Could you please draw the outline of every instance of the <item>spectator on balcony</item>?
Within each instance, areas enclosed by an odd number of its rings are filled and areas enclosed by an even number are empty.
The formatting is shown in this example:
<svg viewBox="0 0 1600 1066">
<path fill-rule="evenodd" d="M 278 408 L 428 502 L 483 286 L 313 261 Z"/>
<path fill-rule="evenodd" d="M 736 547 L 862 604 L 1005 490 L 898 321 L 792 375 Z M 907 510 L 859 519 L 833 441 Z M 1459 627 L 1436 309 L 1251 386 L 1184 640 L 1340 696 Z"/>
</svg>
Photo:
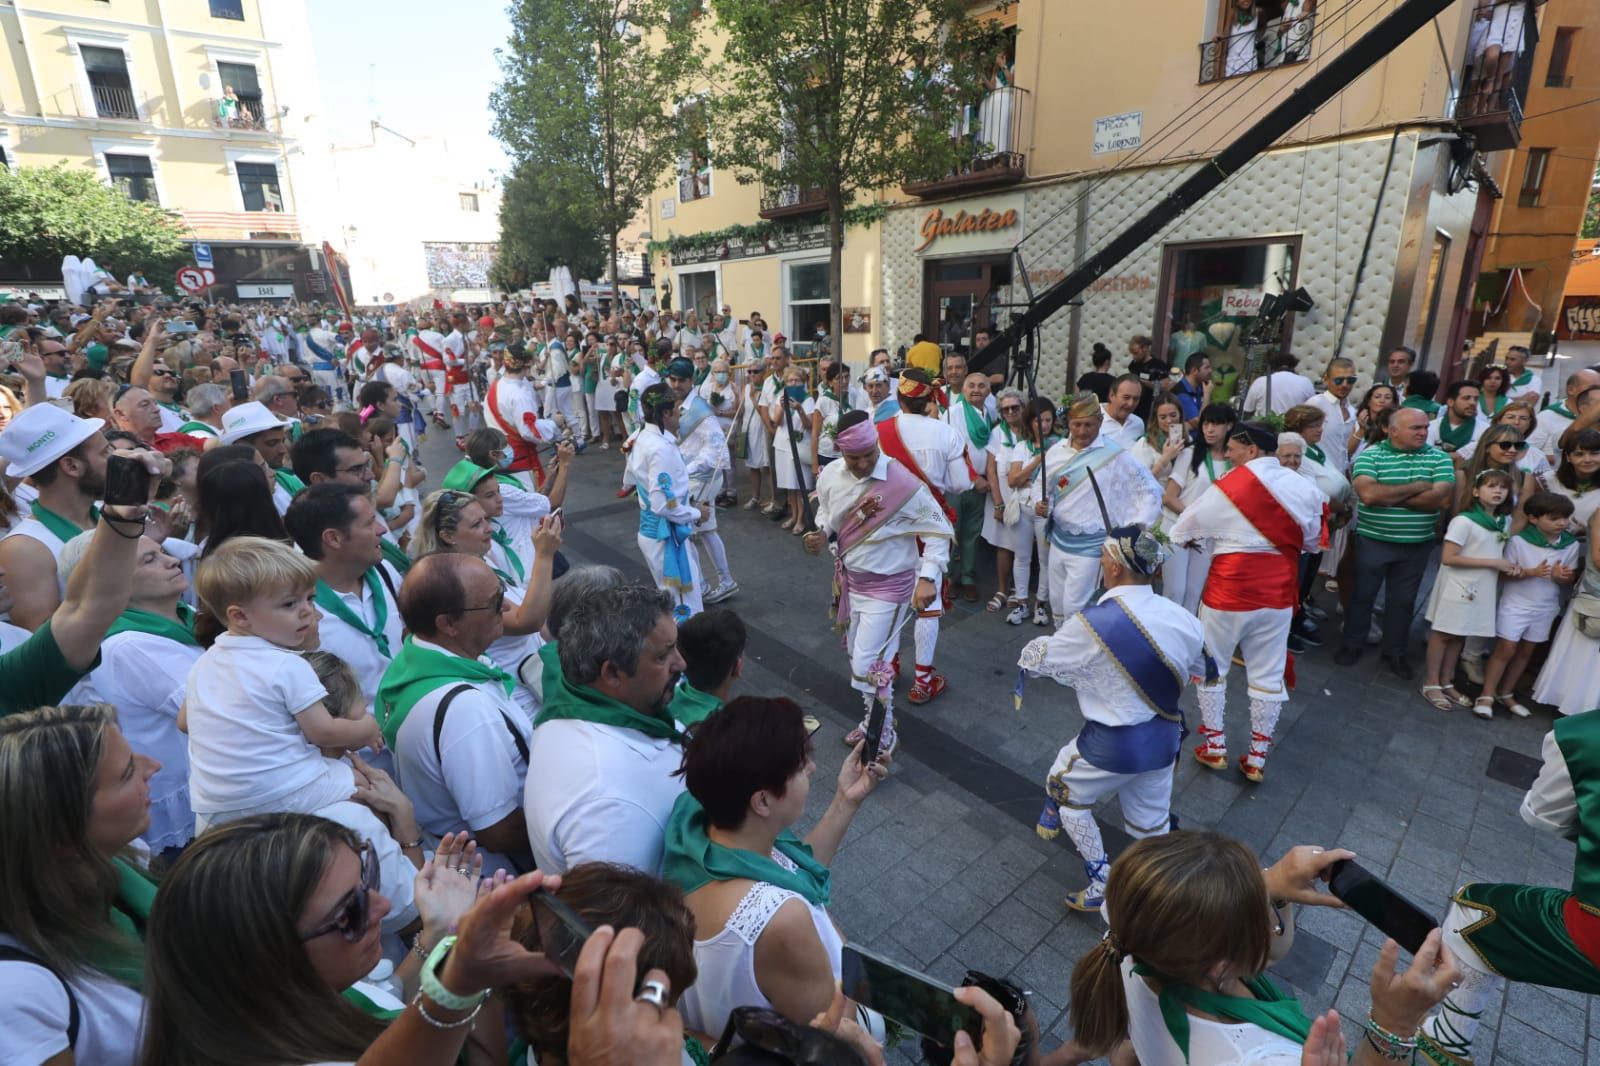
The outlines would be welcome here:
<svg viewBox="0 0 1600 1066">
<path fill-rule="evenodd" d="M 218 102 L 217 109 L 219 125 L 230 128 L 239 125 L 240 103 L 233 86 L 225 86 L 223 97 Z"/>
<path fill-rule="evenodd" d="M 1281 14 L 1270 23 L 1269 30 L 1270 40 L 1268 65 L 1273 66 L 1302 62 L 1309 58 L 1314 14 L 1317 0 L 1284 0 Z"/>
<path fill-rule="evenodd" d="M 1222 37 L 1222 44 L 1225 50 L 1223 77 L 1230 77 L 1252 73 L 1260 68 L 1259 39 L 1260 22 L 1255 0 L 1234 0 L 1232 20 Z"/>
<path fill-rule="evenodd" d="M 1479 4 L 1474 13 L 1474 23 L 1470 32 L 1468 53 L 1472 58 L 1471 80 L 1466 95 L 1474 101 L 1471 108 L 1471 114 L 1483 114 L 1509 108 L 1502 95 L 1509 87 L 1514 64 L 1524 45 L 1524 25 L 1527 5 L 1525 0 L 1499 0 L 1494 4 Z"/>
</svg>

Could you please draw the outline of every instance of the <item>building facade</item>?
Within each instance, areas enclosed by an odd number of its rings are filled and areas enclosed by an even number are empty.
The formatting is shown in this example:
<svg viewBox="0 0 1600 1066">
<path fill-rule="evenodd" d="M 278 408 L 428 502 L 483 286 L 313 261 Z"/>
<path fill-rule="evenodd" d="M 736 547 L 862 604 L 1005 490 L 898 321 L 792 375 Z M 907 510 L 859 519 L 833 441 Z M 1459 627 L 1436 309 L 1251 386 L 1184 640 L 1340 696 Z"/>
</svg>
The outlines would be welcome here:
<svg viewBox="0 0 1600 1066">
<path fill-rule="evenodd" d="M 306 245 L 287 158 L 298 146 L 275 68 L 285 46 L 265 27 L 265 0 L 102 0 L 91 5 L 70 0 L 9 0 L 0 3 L 0 152 L 9 166 L 64 165 L 91 170 L 132 198 L 155 201 L 180 214 L 192 240 L 210 244 L 221 298 L 273 299 L 322 296 L 320 261 Z M 303 0 L 271 0 L 271 6 L 303 6 Z"/>
</svg>

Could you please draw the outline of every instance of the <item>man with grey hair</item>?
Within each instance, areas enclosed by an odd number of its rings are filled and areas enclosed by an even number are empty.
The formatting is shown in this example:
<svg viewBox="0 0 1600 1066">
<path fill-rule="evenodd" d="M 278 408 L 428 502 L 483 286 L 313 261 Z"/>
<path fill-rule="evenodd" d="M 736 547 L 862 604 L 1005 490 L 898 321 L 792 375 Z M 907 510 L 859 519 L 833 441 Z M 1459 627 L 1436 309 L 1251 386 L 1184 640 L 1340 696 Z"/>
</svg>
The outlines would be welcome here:
<svg viewBox="0 0 1600 1066">
<path fill-rule="evenodd" d="M 626 584 L 620 569 L 605 565 L 586 565 L 571 568 L 551 585 L 550 605 L 546 614 L 545 631 L 550 635 L 538 649 L 539 668 L 536 672 L 525 666 L 522 671 L 524 684 L 534 691 L 542 707 L 546 690 L 554 692 L 557 686 L 560 672 L 559 641 L 562 626 L 577 605 L 602 591 Z"/>
<path fill-rule="evenodd" d="M 299 437 L 301 430 L 298 414 L 298 407 L 293 384 L 285 378 L 275 375 L 269 375 L 259 379 L 254 391 L 254 399 L 264 405 L 274 414 L 289 424 L 288 433 L 291 443 Z"/>
<path fill-rule="evenodd" d="M 666 824 L 683 785 L 679 776 L 683 737 L 666 709 L 684 662 L 678 651 L 672 596 L 652 587 L 634 584 L 604 590 L 583 599 L 560 621 L 559 672 L 553 689 L 547 688 L 532 738 L 523 804 L 528 836 L 538 868 L 551 875 L 593 861 L 622 863 L 652 875 L 660 875 Z"/>
<path fill-rule="evenodd" d="M 183 424 L 178 431 L 207 441 L 220 438 L 222 418 L 232 405 L 231 393 L 229 389 L 219 384 L 209 383 L 191 389 L 186 398 L 192 420 Z"/>
</svg>

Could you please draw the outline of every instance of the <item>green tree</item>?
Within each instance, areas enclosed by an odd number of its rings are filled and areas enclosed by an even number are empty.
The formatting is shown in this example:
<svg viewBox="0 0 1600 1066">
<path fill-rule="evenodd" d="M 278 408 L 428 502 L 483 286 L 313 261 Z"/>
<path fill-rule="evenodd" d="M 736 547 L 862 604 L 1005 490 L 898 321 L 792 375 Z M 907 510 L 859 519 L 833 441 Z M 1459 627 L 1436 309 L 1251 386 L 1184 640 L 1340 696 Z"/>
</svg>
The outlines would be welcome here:
<svg viewBox="0 0 1600 1066">
<path fill-rule="evenodd" d="M 491 97 L 495 133 L 520 168 L 528 168 L 528 180 L 545 183 L 558 192 L 522 190 L 524 203 L 548 205 L 562 200 L 574 226 L 604 236 L 615 302 L 619 232 L 633 219 L 675 155 L 674 106 L 696 62 L 685 19 L 672 17 L 680 5 L 676 0 L 514 0 L 511 8 L 512 32 L 507 49 L 499 54 L 503 80 Z M 548 210 L 533 208 L 535 217 L 550 218 Z"/>
<path fill-rule="evenodd" d="M 842 335 L 841 269 L 846 210 L 858 195 L 901 182 L 951 173 L 972 152 L 972 143 L 950 135 L 969 105 L 980 100 L 1006 34 L 996 23 L 970 16 L 971 0 L 814 0 L 780 3 L 765 0 L 708 0 L 728 41 L 711 79 L 711 156 L 715 165 L 734 169 L 741 182 L 760 181 L 767 189 L 793 189 L 819 195 L 826 209 L 830 249 L 831 336 Z"/>
<path fill-rule="evenodd" d="M 500 213 L 500 242 L 493 272 L 495 285 L 512 291 L 544 277 L 556 266 L 567 265 L 577 277 L 598 277 L 606 267 L 606 247 L 597 230 L 584 224 L 573 209 L 573 196 L 550 180 L 550 174 L 532 163 L 518 164 L 503 186 Z"/>
<path fill-rule="evenodd" d="M 1600 166 L 1597 166 L 1580 232 L 1580 238 L 1600 238 Z"/>
<path fill-rule="evenodd" d="M 59 164 L 50 167 L 0 168 L 0 264 L 53 264 L 69 254 L 93 258 L 101 265 L 113 267 L 120 276 L 140 270 L 154 282 L 166 282 L 188 258 L 184 226 L 177 215 L 149 202 L 132 201 L 85 170 L 75 170 Z"/>
</svg>

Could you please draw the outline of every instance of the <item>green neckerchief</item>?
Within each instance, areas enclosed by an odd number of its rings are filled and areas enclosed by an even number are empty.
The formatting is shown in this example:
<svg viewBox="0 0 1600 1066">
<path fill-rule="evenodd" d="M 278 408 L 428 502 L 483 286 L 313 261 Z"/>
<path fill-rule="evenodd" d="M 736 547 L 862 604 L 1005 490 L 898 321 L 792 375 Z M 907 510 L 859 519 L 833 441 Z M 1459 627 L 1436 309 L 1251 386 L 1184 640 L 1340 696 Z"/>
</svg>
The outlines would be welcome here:
<svg viewBox="0 0 1600 1066">
<path fill-rule="evenodd" d="M 402 575 L 408 571 L 411 561 L 402 548 L 387 537 L 380 537 L 380 548 L 386 561 Z"/>
<path fill-rule="evenodd" d="M 1408 396 L 1401 406 L 1407 408 L 1423 410 L 1432 419 L 1438 412 L 1441 405 L 1425 396 Z"/>
<path fill-rule="evenodd" d="M 374 709 L 387 744 L 393 750 L 399 730 L 417 701 L 439 688 L 453 682 L 476 684 L 495 681 L 503 686 L 508 697 L 515 690 L 516 678 L 491 664 L 416 645 L 407 635 L 400 651 L 391 661 L 380 682 Z"/>
<path fill-rule="evenodd" d="M 291 470 L 284 468 L 278 468 L 273 471 L 275 482 L 293 497 L 305 488 L 304 484 Z"/>
<path fill-rule="evenodd" d="M 163 408 L 179 415 L 183 415 L 184 413 L 180 405 L 175 402 L 171 402 L 157 401 L 159 407 Z"/>
<path fill-rule="evenodd" d="M 671 716 L 664 711 L 656 714 L 645 714 L 608 697 L 588 686 L 570 683 L 561 672 L 554 690 L 546 686 L 543 706 L 534 726 L 557 720 L 579 720 L 622 729 L 631 729 L 653 739 L 665 739 L 681 745 L 685 738 L 677 728 Z"/>
<path fill-rule="evenodd" d="M 177 605 L 178 620 L 176 621 L 156 613 L 136 608 L 128 608 L 112 623 L 107 632 L 107 637 L 123 632 L 140 632 L 162 637 L 180 643 L 198 647 L 198 642 L 194 635 L 195 610 L 189 605 L 180 601 Z"/>
<path fill-rule="evenodd" d="M 1519 538 L 1539 548 L 1545 548 L 1553 550 L 1561 550 L 1576 542 L 1576 537 L 1568 530 L 1563 530 L 1553 543 L 1547 541 L 1545 537 L 1530 521 L 1516 534 Z"/>
<path fill-rule="evenodd" d="M 388 605 L 382 582 L 375 566 L 364 572 L 362 579 L 374 602 L 375 622 L 370 626 L 344 602 L 341 596 L 320 578 L 316 584 L 314 599 L 319 606 L 363 634 L 373 639 L 381 655 L 386 659 L 393 658 L 385 632 L 388 616 Z"/>
<path fill-rule="evenodd" d="M 1502 540 L 1506 538 L 1507 516 L 1494 516 L 1483 509 L 1481 503 L 1475 502 L 1468 508 L 1461 512 L 1461 516 L 1483 529 L 1496 533 Z"/>
<path fill-rule="evenodd" d="M 1030 455 L 1038 456 L 1060 441 L 1059 435 L 1052 433 L 1045 438 L 1042 444 L 1036 444 L 1030 439 L 1025 442 Z"/>
<path fill-rule="evenodd" d="M 404 1013 L 404 1009 L 389 1009 L 381 1007 L 354 986 L 350 986 L 341 992 L 341 996 L 360 1010 L 369 1017 L 384 1022 L 392 1022 Z"/>
<path fill-rule="evenodd" d="M 1518 377 L 1509 384 L 1512 387 L 1524 386 L 1532 383 L 1534 375 L 1530 369 L 1525 369 Z"/>
<path fill-rule="evenodd" d="M 31 513 L 46 529 L 64 543 L 86 531 L 69 520 L 48 509 L 40 501 L 36 500 L 31 503 Z M 90 514 L 91 527 L 98 522 L 100 515 L 99 508 L 91 505 Z"/>
<path fill-rule="evenodd" d="M 1231 1023 L 1251 1024 L 1302 1045 L 1309 1036 L 1312 1022 L 1294 997 L 1285 995 L 1264 973 L 1242 980 L 1254 997 L 1236 997 L 1212 992 L 1175 982 L 1163 980 L 1158 1004 L 1167 1029 L 1187 1062 L 1189 1051 L 1190 1024 L 1186 1006 Z M 1136 963 L 1132 971 L 1139 976 L 1152 976 L 1160 980 L 1161 976 L 1143 964 Z"/>
<path fill-rule="evenodd" d="M 215 427 L 200 421 L 190 421 L 179 427 L 177 432 L 190 435 L 200 434 L 216 437 L 221 435 Z"/>
<path fill-rule="evenodd" d="M 710 1066 L 709 1052 L 694 1036 L 686 1034 L 684 1038 L 684 1048 L 686 1056 L 697 1066 Z"/>
<path fill-rule="evenodd" d="M 980 450 L 986 449 L 992 433 L 992 428 L 984 414 L 963 398 L 958 401 L 962 404 L 965 414 L 966 432 L 973 445 Z"/>
<path fill-rule="evenodd" d="M 690 727 L 698 724 L 723 705 L 723 701 L 715 696 L 697 689 L 685 681 L 678 685 L 668 708 L 670 714 L 685 727 Z"/>
<path fill-rule="evenodd" d="M 773 849 L 792 861 L 797 868 L 791 871 L 769 856 L 712 842 L 707 833 L 708 819 L 700 802 L 686 791 L 678 796 L 666 826 L 662 878 L 687 894 L 711 882 L 744 879 L 767 883 L 796 892 L 813 905 L 826 907 L 830 897 L 830 870 L 815 859 L 811 847 L 787 830 L 779 834 Z"/>
<path fill-rule="evenodd" d="M 1004 434 L 1004 442 L 1006 447 L 1014 447 L 1018 439 L 1003 418 L 996 427 Z"/>
<path fill-rule="evenodd" d="M 501 546 L 508 560 L 516 573 L 516 580 L 512 582 L 510 576 L 498 571 L 503 579 L 518 586 L 525 584 L 526 580 L 526 573 L 525 568 L 517 553 L 513 548 L 510 536 L 496 524 L 492 529 L 491 538 Z"/>
<path fill-rule="evenodd" d="M 830 386 L 824 384 L 821 388 L 822 393 L 833 400 L 839 407 L 839 413 L 841 418 L 844 414 L 850 413 L 853 409 L 848 397 L 848 388 L 846 391 L 846 395 L 842 398 L 835 393 Z"/>
<path fill-rule="evenodd" d="M 1458 427 L 1451 425 L 1449 413 L 1447 413 L 1440 416 L 1437 423 L 1438 427 L 1437 434 L 1440 442 L 1449 446 L 1448 450 L 1455 451 L 1463 447 L 1471 441 L 1476 425 L 1476 420 L 1470 418 L 1462 425 Z"/>
<path fill-rule="evenodd" d="M 525 492 L 528 491 L 527 485 L 514 475 L 503 472 L 495 473 L 495 478 L 498 483 L 518 489 Z"/>
<path fill-rule="evenodd" d="M 1485 402 L 1488 398 L 1488 394 L 1480 392 L 1479 403 L 1479 408 L 1486 416 L 1491 417 L 1502 409 L 1508 403 L 1508 398 L 1504 395 L 1498 395 L 1494 397 L 1495 401 L 1495 405 L 1492 411 L 1485 406 Z"/>
<path fill-rule="evenodd" d="M 116 893 L 109 914 L 110 924 L 134 945 L 133 949 L 108 953 L 90 963 L 95 970 L 131 988 L 142 990 L 144 974 L 144 931 L 156 893 L 156 883 L 147 873 L 120 857 L 113 857 L 111 861 L 117 877 Z"/>
<path fill-rule="evenodd" d="M 693 384 L 697 387 L 703 383 L 709 375 L 710 371 L 709 365 L 695 370 L 693 377 Z M 719 341 L 716 346 L 721 347 Z"/>
<path fill-rule="evenodd" d="M 1305 454 L 1320 464 L 1326 465 L 1326 453 L 1319 446 L 1307 443 L 1305 447 Z"/>
<path fill-rule="evenodd" d="M 1215 472 L 1214 459 L 1210 448 L 1202 443 L 1201 447 L 1205 449 L 1203 452 L 1203 460 L 1208 473 L 1208 480 L 1213 483 L 1217 480 L 1217 476 Z M 1228 473 L 1232 468 L 1231 463 L 1224 459 L 1224 474 Z"/>
<path fill-rule="evenodd" d="M 1569 420 L 1575 420 L 1576 415 L 1565 406 L 1564 402 L 1549 405 L 1546 409 L 1555 413 Z"/>
</svg>

